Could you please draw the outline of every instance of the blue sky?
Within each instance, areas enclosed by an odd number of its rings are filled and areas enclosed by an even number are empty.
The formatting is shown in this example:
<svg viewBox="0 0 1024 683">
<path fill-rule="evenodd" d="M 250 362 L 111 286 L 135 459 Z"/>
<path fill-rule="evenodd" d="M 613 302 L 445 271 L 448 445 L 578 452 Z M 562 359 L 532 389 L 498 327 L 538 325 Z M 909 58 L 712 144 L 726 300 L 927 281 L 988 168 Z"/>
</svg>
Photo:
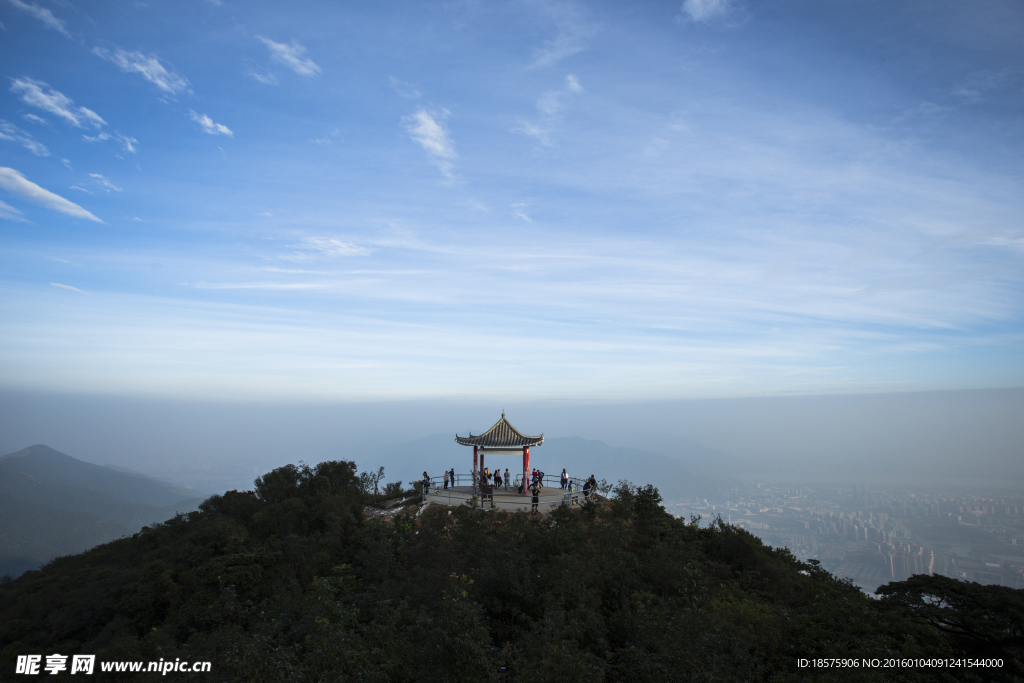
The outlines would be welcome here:
<svg viewBox="0 0 1024 683">
<path fill-rule="evenodd" d="M 394 3 L 0 0 L 0 388 L 21 390 L 211 398 L 393 399 L 428 398 L 615 400 L 957 389 L 1024 385 L 1024 182 L 1024 7 L 1018 2 L 752 2 L 717 0 L 654 3 L 494 2 Z"/>
</svg>

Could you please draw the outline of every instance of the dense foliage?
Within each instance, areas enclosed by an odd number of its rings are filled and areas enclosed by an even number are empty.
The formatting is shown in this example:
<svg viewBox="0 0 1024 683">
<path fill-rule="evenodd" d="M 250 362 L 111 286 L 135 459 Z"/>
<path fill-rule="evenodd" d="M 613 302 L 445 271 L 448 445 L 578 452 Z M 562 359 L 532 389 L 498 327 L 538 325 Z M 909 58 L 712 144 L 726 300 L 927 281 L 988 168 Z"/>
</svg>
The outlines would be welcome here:
<svg viewBox="0 0 1024 683">
<path fill-rule="evenodd" d="M 1009 680 L 1020 673 L 1020 591 L 972 585 L 943 604 L 933 594 L 952 588 L 928 576 L 888 587 L 877 601 L 814 565 L 798 562 L 788 551 L 766 548 L 751 534 L 720 522 L 708 528 L 673 518 L 663 510 L 657 489 L 620 484 L 609 500 L 544 516 L 435 506 L 401 508 L 391 518 L 369 513 L 389 494 L 373 494 L 380 481 L 359 480 L 352 462 L 326 462 L 313 467 L 283 467 L 258 479 L 255 492 L 232 492 L 206 500 L 202 509 L 80 555 L 63 558 L 0 586 L 0 630 L 4 677 L 13 677 L 15 656 L 24 653 L 95 653 L 100 660 L 188 659 L 213 661 L 212 673 L 168 675 L 205 681 L 441 681 L 890 680 L 893 671 L 798 669 L 797 658 L 855 658 L 1001 656 L 1006 662 L 1000 671 L 904 669 L 899 677 L 909 680 L 984 680 L 983 674 Z"/>
</svg>

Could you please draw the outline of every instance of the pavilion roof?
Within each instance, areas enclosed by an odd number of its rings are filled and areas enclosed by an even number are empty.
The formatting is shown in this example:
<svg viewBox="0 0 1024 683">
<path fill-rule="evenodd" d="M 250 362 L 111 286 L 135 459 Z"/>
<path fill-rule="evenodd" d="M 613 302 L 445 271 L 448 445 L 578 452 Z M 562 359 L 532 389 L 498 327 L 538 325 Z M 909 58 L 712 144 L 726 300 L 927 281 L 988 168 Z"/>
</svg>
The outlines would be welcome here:
<svg viewBox="0 0 1024 683">
<path fill-rule="evenodd" d="M 544 437 L 543 433 L 538 436 L 528 436 L 523 434 L 510 424 L 502 413 L 501 419 L 483 434 L 476 436 L 460 437 L 456 435 L 456 443 L 467 446 L 478 446 L 494 448 L 514 448 L 539 446 L 543 444 Z"/>
</svg>

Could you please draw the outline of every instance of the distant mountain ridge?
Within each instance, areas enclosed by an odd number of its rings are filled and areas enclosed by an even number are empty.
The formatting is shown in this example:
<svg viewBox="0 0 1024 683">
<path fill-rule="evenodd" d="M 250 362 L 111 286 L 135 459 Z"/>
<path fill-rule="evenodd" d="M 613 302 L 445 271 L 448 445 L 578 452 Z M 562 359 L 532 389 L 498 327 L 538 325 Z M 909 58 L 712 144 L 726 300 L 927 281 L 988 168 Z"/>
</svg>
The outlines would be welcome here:
<svg viewBox="0 0 1024 683">
<path fill-rule="evenodd" d="M 98 544 L 135 532 L 143 526 L 168 519 L 177 513 L 195 510 L 206 496 L 195 489 L 181 488 L 135 473 L 124 472 L 82 461 L 40 444 L 0 457 L 0 574 L 21 572 L 59 556 L 83 551 Z"/>
</svg>

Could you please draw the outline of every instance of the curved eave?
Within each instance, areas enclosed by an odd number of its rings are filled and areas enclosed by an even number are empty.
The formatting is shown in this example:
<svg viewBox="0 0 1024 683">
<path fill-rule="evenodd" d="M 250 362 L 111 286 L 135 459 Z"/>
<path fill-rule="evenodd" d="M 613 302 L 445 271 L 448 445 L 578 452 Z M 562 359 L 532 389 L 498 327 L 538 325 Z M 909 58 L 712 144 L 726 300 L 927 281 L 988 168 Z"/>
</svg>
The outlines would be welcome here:
<svg viewBox="0 0 1024 683">
<path fill-rule="evenodd" d="M 455 440 L 458 444 L 466 446 L 478 446 L 488 448 L 510 448 L 537 447 L 542 445 L 544 440 L 544 434 L 537 436 L 526 436 L 509 440 L 499 440 L 487 437 L 486 435 L 465 437 L 456 436 Z"/>
</svg>

